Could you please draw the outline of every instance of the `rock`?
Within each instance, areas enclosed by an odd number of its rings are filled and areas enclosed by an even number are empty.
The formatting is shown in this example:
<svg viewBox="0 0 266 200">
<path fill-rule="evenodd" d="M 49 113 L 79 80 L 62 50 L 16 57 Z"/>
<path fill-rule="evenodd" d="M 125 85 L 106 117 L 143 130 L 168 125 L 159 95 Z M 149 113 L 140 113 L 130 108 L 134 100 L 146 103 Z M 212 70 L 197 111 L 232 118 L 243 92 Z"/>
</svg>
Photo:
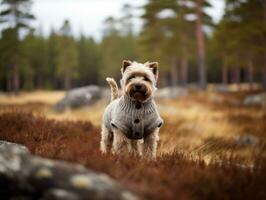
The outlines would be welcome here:
<svg viewBox="0 0 266 200">
<path fill-rule="evenodd" d="M 243 102 L 243 104 L 247 106 L 253 105 L 264 106 L 265 108 L 266 102 L 266 93 L 259 93 L 261 94 L 250 95 L 246 97 L 245 98 Z"/>
<path fill-rule="evenodd" d="M 188 94 L 188 90 L 186 88 L 178 87 L 163 87 L 165 88 L 160 88 L 155 94 L 155 98 L 164 99 L 175 98 L 185 96 L 189 95 Z"/>
<path fill-rule="evenodd" d="M 259 144 L 259 139 L 256 137 L 250 134 L 243 134 L 245 135 L 241 135 L 237 137 L 236 136 L 235 142 L 237 146 L 245 147 L 250 146 L 254 147 L 255 146 Z"/>
<path fill-rule="evenodd" d="M 5 141 L 1 141 L 0 139 L 0 152 L 5 152 L 6 149 L 10 149 L 8 150 L 12 152 L 15 154 L 29 154 L 30 152 L 27 147 L 24 146 L 19 144 L 12 143 Z"/>
<path fill-rule="evenodd" d="M 49 199 L 62 200 L 71 200 L 100 199 L 119 200 L 121 199 L 136 200 L 140 198 L 129 191 L 123 188 L 116 182 L 106 175 L 89 170 L 80 165 L 76 165 L 61 161 L 56 161 L 35 156 L 32 156 L 24 146 L 2 141 L 0 143 L 0 195 L 5 197 L 7 199 L 40 199 L 44 200 Z"/>
<path fill-rule="evenodd" d="M 212 91 L 218 93 L 228 93 L 232 92 L 232 89 L 228 86 L 230 85 L 216 84 L 218 85 L 214 85 L 210 88 L 211 90 Z"/>
<path fill-rule="evenodd" d="M 186 86 L 190 92 L 193 92 L 202 91 L 202 87 L 201 89 L 200 86 L 196 83 L 191 83 Z"/>
<path fill-rule="evenodd" d="M 68 92 L 67 92 L 66 96 L 55 105 L 54 109 L 57 111 L 63 111 L 67 108 L 76 108 L 87 105 L 90 105 L 94 103 L 102 97 L 102 90 L 99 86 L 93 85 L 88 86 L 79 88 L 77 88 L 73 89 Z"/>
</svg>

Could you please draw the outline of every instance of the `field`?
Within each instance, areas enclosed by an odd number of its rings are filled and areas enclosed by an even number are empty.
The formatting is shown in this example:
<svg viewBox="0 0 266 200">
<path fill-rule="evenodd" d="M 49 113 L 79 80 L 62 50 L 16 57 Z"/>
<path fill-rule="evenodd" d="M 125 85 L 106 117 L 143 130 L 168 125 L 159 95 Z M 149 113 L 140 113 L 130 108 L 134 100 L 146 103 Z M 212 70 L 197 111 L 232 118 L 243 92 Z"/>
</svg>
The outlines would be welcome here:
<svg viewBox="0 0 266 200">
<path fill-rule="evenodd" d="M 55 159 L 59 159 L 82 164 L 94 170 L 105 172 L 136 193 L 148 199 L 266 199 L 266 113 L 264 109 L 258 106 L 243 106 L 242 102 L 245 96 L 256 92 L 244 92 L 220 94 L 212 92 L 193 92 L 186 96 L 170 100 L 159 100 L 159 108 L 165 123 L 161 131 L 158 156 L 157 161 L 149 161 L 128 157 L 119 157 L 111 155 L 103 156 L 99 151 L 100 130 L 101 116 L 107 101 L 101 100 L 92 106 L 74 110 L 68 110 L 63 113 L 56 113 L 51 109 L 55 102 L 64 96 L 64 92 L 49 92 L 38 91 L 30 93 L 23 93 L 18 97 L 4 94 L 0 95 L 0 139 L 25 144 L 34 154 Z"/>
</svg>

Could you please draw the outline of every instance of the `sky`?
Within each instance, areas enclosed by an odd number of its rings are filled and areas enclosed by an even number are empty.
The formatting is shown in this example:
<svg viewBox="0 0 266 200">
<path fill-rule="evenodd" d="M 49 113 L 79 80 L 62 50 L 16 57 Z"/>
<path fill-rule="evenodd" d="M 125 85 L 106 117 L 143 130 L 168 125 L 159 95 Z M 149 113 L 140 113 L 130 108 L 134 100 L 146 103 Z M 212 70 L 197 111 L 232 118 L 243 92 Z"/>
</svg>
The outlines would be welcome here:
<svg viewBox="0 0 266 200">
<path fill-rule="evenodd" d="M 110 16 L 117 17 L 121 16 L 121 9 L 123 5 L 127 3 L 137 8 L 145 4 L 148 0 L 33 0 L 32 11 L 36 18 L 35 22 L 33 23 L 34 27 L 41 31 L 45 35 L 49 35 L 51 28 L 58 29 L 61 27 L 64 20 L 67 19 L 71 22 L 72 32 L 75 36 L 79 36 L 81 32 L 88 36 L 92 36 L 98 40 L 102 37 L 103 23 L 104 19 Z M 222 0 L 210 0 L 210 3 L 213 4 L 213 8 L 206 10 L 213 18 L 215 22 L 218 22 L 221 17 L 223 13 L 224 1 Z M 137 33 L 140 29 L 142 24 L 141 19 L 136 18 L 134 21 L 134 29 Z M 134 9 L 134 16 L 140 16 L 144 11 L 140 8 L 138 9 Z"/>
</svg>

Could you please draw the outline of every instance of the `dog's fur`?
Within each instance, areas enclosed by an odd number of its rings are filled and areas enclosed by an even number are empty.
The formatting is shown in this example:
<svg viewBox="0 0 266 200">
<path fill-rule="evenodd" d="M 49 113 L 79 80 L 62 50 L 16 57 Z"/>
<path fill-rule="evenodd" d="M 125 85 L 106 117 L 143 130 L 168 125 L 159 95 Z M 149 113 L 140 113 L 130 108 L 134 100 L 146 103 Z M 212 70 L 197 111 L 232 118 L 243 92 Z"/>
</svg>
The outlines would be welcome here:
<svg viewBox="0 0 266 200">
<path fill-rule="evenodd" d="M 152 98 L 154 93 L 156 89 L 156 85 L 158 77 L 158 62 L 147 62 L 142 64 L 135 62 L 127 61 L 123 61 L 121 72 L 122 74 L 122 78 L 120 82 L 122 91 L 122 96 L 125 95 L 134 101 L 138 101 L 143 103 L 147 101 Z M 159 127 L 154 129 L 150 134 L 142 139 L 136 140 L 128 139 L 122 131 L 116 128 L 112 128 L 112 131 L 108 130 L 103 123 L 102 128 L 101 136 L 100 149 L 102 153 L 108 153 L 111 149 L 111 152 L 115 154 L 126 153 L 130 152 L 136 155 L 142 156 L 146 158 L 156 159 L 157 144 L 159 140 Z M 118 89 L 117 83 L 111 77 L 106 79 L 110 86 L 111 90 L 111 101 L 119 98 Z M 134 92 L 134 86 L 137 84 L 142 85 L 143 91 L 142 93 Z"/>
</svg>

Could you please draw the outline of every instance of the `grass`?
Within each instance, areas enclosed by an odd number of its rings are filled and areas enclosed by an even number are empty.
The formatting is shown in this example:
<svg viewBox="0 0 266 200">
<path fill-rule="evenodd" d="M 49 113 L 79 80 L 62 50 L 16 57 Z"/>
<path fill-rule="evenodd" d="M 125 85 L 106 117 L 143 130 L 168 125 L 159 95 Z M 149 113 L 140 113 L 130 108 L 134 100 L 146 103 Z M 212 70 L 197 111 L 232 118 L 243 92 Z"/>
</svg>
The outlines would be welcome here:
<svg viewBox="0 0 266 200">
<path fill-rule="evenodd" d="M 45 157 L 79 163 L 98 171 L 105 172 L 133 191 L 148 199 L 262 199 L 266 199 L 265 187 L 266 183 L 266 158 L 265 154 L 266 148 L 265 141 L 266 135 L 266 119 L 264 111 L 259 107 L 243 107 L 240 103 L 247 93 L 220 95 L 212 93 L 195 93 L 177 100 L 159 100 L 159 107 L 165 122 L 161 132 L 161 138 L 159 146 L 159 156 L 156 162 L 143 160 L 130 157 L 104 156 L 99 153 L 100 127 L 101 115 L 105 102 L 102 101 L 91 107 L 76 110 L 61 114 L 53 113 L 50 109 L 52 103 L 47 101 L 39 101 L 37 97 L 33 102 L 24 101 L 8 103 L 0 98 L 0 139 L 23 144 L 27 146 L 33 154 Z M 260 143 L 255 146 L 237 146 L 234 138 L 244 134 L 250 134 L 256 136 Z"/>
</svg>

